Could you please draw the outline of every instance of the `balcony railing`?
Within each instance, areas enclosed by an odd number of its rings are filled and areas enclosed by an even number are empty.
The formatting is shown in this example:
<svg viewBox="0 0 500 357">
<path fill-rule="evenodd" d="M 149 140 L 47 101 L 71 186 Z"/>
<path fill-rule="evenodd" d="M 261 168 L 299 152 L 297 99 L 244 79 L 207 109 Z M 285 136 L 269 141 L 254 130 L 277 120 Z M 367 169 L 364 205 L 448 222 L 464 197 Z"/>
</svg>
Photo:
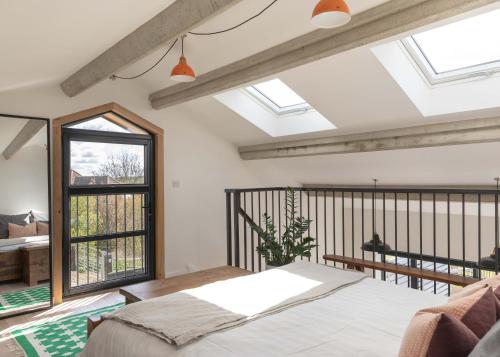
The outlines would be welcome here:
<svg viewBox="0 0 500 357">
<path fill-rule="evenodd" d="M 292 188 L 298 202 L 297 213 L 313 221 L 307 234 L 317 239 L 310 260 L 336 266 L 354 268 L 370 273 L 375 277 L 398 284 L 439 294 L 449 294 L 453 285 L 463 285 L 498 274 L 499 268 L 499 253 L 498 201 L 499 191 L 493 189 L 395 188 L 323 187 L 305 188 Z M 285 201 L 288 188 L 282 187 L 226 190 L 227 238 L 227 264 L 255 271 L 265 270 L 265 261 L 255 252 L 260 240 L 255 231 L 251 229 L 251 222 L 265 229 L 263 215 L 267 214 L 274 220 L 280 237 L 289 221 L 285 207 Z M 372 243 L 375 233 L 381 238 L 377 245 Z"/>
</svg>

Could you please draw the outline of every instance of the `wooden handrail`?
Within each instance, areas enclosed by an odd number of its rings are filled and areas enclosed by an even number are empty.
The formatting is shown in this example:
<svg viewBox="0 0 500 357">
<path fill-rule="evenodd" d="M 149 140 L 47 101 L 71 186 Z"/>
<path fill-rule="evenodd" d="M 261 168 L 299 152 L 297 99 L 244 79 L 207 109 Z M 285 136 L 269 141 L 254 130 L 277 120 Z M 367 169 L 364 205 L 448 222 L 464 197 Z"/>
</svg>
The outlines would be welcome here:
<svg viewBox="0 0 500 357">
<path fill-rule="evenodd" d="M 355 258 L 346 257 L 338 255 L 325 255 L 322 257 L 326 260 L 345 264 L 352 267 L 364 269 L 364 268 L 399 274 L 440 282 L 464 287 L 480 280 L 478 279 L 451 274 L 429 270 L 388 263 L 377 262 Z"/>
</svg>

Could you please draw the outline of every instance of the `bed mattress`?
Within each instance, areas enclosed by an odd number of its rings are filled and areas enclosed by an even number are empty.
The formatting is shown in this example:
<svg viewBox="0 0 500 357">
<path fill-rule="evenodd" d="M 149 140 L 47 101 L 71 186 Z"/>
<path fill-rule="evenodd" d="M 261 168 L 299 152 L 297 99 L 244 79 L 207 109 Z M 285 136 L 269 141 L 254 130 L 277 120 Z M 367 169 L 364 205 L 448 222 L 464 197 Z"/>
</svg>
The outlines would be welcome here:
<svg viewBox="0 0 500 357">
<path fill-rule="evenodd" d="M 397 356 L 400 343 L 406 328 L 415 312 L 423 308 L 442 304 L 446 302 L 446 298 L 369 278 L 345 288 L 327 297 L 288 309 L 278 314 L 264 317 L 242 326 L 215 333 L 182 347 L 170 345 L 151 335 L 118 322 L 110 320 L 103 322 L 92 334 L 81 357 L 114 356 L 169 356 L 316 356 Z"/>
</svg>

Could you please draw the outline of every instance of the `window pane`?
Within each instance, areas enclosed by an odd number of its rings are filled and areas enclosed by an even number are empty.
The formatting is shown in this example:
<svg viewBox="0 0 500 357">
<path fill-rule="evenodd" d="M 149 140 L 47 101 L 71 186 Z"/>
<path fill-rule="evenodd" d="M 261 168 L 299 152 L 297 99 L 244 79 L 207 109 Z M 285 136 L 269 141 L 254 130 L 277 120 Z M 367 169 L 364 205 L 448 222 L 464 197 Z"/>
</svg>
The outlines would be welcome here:
<svg viewBox="0 0 500 357">
<path fill-rule="evenodd" d="M 111 132 L 124 133 L 131 133 L 135 134 L 148 135 L 148 133 L 144 130 L 116 115 L 112 113 L 107 113 L 103 117 L 99 117 L 90 119 L 74 124 L 68 124 L 66 127 L 74 129 L 88 130 L 99 131 Z"/>
<path fill-rule="evenodd" d="M 70 185 L 75 186 L 102 185 L 137 184 L 144 184 L 144 146 L 138 145 L 117 144 L 71 141 L 70 144 L 71 160 L 70 171 Z"/>
<path fill-rule="evenodd" d="M 413 35 L 414 39 L 437 74 L 445 72 L 493 62 L 500 60 L 500 46 L 498 46 L 498 35 L 500 32 L 500 9 L 439 27 L 419 34 Z"/>
<path fill-rule="evenodd" d="M 297 105 L 306 104 L 308 103 L 296 93 L 279 79 L 273 79 L 265 82 L 253 85 L 255 89 L 265 96 L 279 107 L 284 108 Z"/>
<path fill-rule="evenodd" d="M 141 193 L 133 194 L 117 194 L 70 196 L 70 238 L 81 238 L 91 236 L 101 236 L 118 233 L 143 231 L 145 228 L 145 218 L 147 214 L 144 207 L 146 199 L 146 195 Z"/>
</svg>

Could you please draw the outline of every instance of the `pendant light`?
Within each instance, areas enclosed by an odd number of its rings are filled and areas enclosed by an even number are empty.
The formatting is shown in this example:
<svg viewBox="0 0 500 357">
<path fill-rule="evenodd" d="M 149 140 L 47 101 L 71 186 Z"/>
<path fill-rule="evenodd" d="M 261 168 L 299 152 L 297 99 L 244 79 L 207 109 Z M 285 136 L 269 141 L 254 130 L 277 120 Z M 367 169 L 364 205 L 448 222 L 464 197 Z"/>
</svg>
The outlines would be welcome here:
<svg viewBox="0 0 500 357">
<path fill-rule="evenodd" d="M 342 26 L 348 23 L 351 19 L 350 9 L 344 0 L 320 0 L 315 7 L 313 11 L 311 21 L 313 25 L 319 28 L 333 28 Z"/>
<path fill-rule="evenodd" d="M 383 254 L 385 252 L 389 252 L 393 249 L 387 244 L 384 244 L 380 238 L 379 234 L 376 231 L 376 212 L 377 208 L 376 201 L 376 192 L 378 179 L 374 179 L 374 191 L 373 196 L 374 204 L 373 202 L 374 207 L 373 212 L 373 233 L 372 240 L 364 243 L 361 248 L 362 250 L 375 252 Z"/>
<path fill-rule="evenodd" d="M 177 65 L 172 69 L 171 74 L 171 79 L 177 82 L 193 82 L 196 78 L 194 71 L 188 64 L 185 56 L 184 55 L 184 42 L 185 34 L 181 38 L 181 56 Z"/>
</svg>

